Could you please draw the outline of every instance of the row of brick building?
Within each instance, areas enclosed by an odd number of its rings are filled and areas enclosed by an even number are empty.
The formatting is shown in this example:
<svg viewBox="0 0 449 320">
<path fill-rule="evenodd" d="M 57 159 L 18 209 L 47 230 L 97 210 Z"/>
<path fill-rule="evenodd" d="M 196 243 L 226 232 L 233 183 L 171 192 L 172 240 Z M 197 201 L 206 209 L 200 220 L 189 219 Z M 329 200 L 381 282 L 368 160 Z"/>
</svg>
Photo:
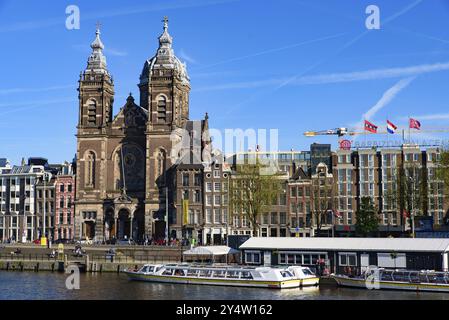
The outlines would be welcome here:
<svg viewBox="0 0 449 320">
<path fill-rule="evenodd" d="M 30 242 L 40 238 L 44 231 L 44 215 L 45 217 L 45 233 L 51 240 L 74 239 L 74 212 L 73 203 L 75 195 L 75 179 L 72 163 L 65 163 L 61 165 L 50 165 L 46 159 L 38 158 L 30 158 L 26 164 L 23 160 L 21 165 L 12 165 L 5 159 L 0 159 L 0 242 Z"/>
<path fill-rule="evenodd" d="M 397 148 L 382 149 L 372 148 L 353 150 L 338 150 L 332 153 L 329 145 L 312 144 L 310 151 L 297 151 L 268 153 L 258 152 L 241 153 L 229 158 L 227 162 L 213 162 L 209 165 L 184 163 L 177 166 L 171 179 L 175 185 L 175 192 L 167 198 L 169 203 L 168 229 L 170 238 L 196 238 L 201 244 L 223 243 L 228 235 L 254 235 L 247 215 L 240 212 L 233 212 L 230 206 L 229 186 L 236 177 L 235 164 L 256 157 L 270 159 L 276 164 L 283 190 L 272 204 L 270 211 L 260 215 L 258 235 L 264 237 L 288 237 L 297 235 L 304 237 L 354 234 L 357 212 L 362 197 L 371 197 L 379 211 L 379 234 L 402 236 L 411 230 L 409 221 L 398 208 L 388 207 L 386 191 L 398 181 L 398 173 L 401 168 L 414 168 L 426 173 L 425 180 L 420 183 L 426 185 L 426 203 L 415 208 L 414 215 L 431 217 L 435 226 L 445 225 L 447 206 L 445 201 L 442 182 L 438 180 L 435 172 L 440 153 L 439 148 L 429 148 L 423 150 L 417 146 L 404 145 Z M 45 159 L 31 158 L 20 166 L 10 166 L 5 159 L 0 159 L 0 240 L 32 241 L 39 238 L 42 233 L 43 224 L 44 198 L 46 205 L 46 233 L 53 239 L 75 239 L 75 177 L 72 163 L 56 166 L 48 164 Z M 313 185 L 328 185 L 331 192 L 329 211 L 317 220 L 317 201 Z M 156 224 L 155 235 L 164 236 L 166 224 L 164 216 Z M 132 227 L 128 226 L 121 236 L 112 231 L 110 236 L 120 238 L 132 235 Z M 44 173 L 49 173 L 51 177 L 44 183 Z M 85 234 L 81 238 L 95 238 Z"/>
</svg>

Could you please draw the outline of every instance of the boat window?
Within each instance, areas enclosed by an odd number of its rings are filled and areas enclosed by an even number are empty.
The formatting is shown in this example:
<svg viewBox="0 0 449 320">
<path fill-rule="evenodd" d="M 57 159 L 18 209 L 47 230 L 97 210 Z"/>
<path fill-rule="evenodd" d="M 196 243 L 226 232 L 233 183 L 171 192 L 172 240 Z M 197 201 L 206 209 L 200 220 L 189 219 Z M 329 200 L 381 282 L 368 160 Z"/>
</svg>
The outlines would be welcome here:
<svg viewBox="0 0 449 320">
<path fill-rule="evenodd" d="M 141 272 L 145 273 L 148 272 L 148 266 L 144 266 L 141 270 Z"/>
<path fill-rule="evenodd" d="M 280 254 L 280 262 L 281 264 L 285 264 L 286 262 L 286 254 Z"/>
<path fill-rule="evenodd" d="M 244 279 L 253 279 L 253 278 L 250 272 L 245 271 L 241 273 L 241 278 Z"/>
<path fill-rule="evenodd" d="M 185 276 L 185 271 L 181 269 L 175 269 L 175 276 Z"/>
<path fill-rule="evenodd" d="M 166 275 L 172 275 L 174 270 L 172 269 L 167 269 L 161 274 Z"/>
<path fill-rule="evenodd" d="M 161 267 L 156 267 L 155 271 L 153 272 L 157 272 L 161 270 L 163 268 Z"/>
<path fill-rule="evenodd" d="M 198 274 L 198 270 L 194 269 L 190 269 L 187 271 L 187 275 L 190 276 L 197 276 Z"/>
<path fill-rule="evenodd" d="M 228 271 L 227 274 L 227 278 L 239 278 L 239 272 L 237 271 Z"/>
<path fill-rule="evenodd" d="M 200 272 L 199 276 L 202 277 L 211 277 L 212 275 L 212 270 L 200 270 Z"/>
<path fill-rule="evenodd" d="M 226 274 L 226 271 L 222 270 L 216 270 L 218 271 L 214 271 L 214 277 L 220 278 L 224 278 Z"/>
<path fill-rule="evenodd" d="M 303 268 L 302 271 L 304 274 L 305 275 L 309 275 L 313 276 L 314 275 L 312 271 L 311 270 L 307 268 Z"/>
<path fill-rule="evenodd" d="M 310 255 L 304 255 L 303 257 L 304 261 L 303 264 L 308 265 L 310 265 L 311 264 Z"/>
<path fill-rule="evenodd" d="M 153 272 L 154 271 L 154 267 L 152 266 L 148 267 L 147 273 L 148 272 Z"/>
<path fill-rule="evenodd" d="M 282 277 L 286 278 L 288 277 L 292 277 L 293 275 L 288 271 L 281 271 L 281 273 Z"/>
</svg>

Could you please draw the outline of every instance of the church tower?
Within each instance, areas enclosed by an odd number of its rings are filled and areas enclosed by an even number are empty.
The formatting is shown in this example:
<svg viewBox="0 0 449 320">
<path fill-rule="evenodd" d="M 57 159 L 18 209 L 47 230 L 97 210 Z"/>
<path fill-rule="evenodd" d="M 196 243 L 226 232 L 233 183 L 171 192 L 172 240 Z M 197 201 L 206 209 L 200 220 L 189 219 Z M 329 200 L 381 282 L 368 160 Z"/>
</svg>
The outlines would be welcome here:
<svg viewBox="0 0 449 320">
<path fill-rule="evenodd" d="M 185 63 L 181 62 L 175 55 L 172 47 L 173 39 L 168 31 L 168 18 L 164 17 L 163 34 L 159 38 L 159 46 L 155 56 L 145 62 L 140 78 L 139 88 L 140 92 L 140 106 L 148 111 L 146 158 L 146 187 L 145 216 L 149 217 L 146 222 L 146 228 L 156 228 L 152 233 L 157 235 L 161 233 L 157 228 L 162 228 L 166 213 L 166 195 L 172 193 L 172 187 L 169 182 L 173 180 L 168 178 L 169 170 L 175 162 L 172 151 L 176 149 L 175 145 L 179 140 L 189 118 L 189 104 L 190 82 Z M 173 139 L 174 135 L 178 139 Z"/>
<path fill-rule="evenodd" d="M 92 52 L 88 59 L 87 68 L 80 74 L 79 87 L 79 119 L 77 129 L 77 166 L 75 210 L 75 237 L 90 237 L 96 233 L 100 233 L 103 207 L 102 199 L 106 197 L 106 182 L 104 178 L 105 165 L 106 133 L 112 122 L 112 118 L 114 95 L 114 86 L 112 77 L 107 69 L 106 58 L 103 53 L 104 46 L 100 38 L 100 31 L 97 26 L 95 41 L 91 44 Z"/>
</svg>

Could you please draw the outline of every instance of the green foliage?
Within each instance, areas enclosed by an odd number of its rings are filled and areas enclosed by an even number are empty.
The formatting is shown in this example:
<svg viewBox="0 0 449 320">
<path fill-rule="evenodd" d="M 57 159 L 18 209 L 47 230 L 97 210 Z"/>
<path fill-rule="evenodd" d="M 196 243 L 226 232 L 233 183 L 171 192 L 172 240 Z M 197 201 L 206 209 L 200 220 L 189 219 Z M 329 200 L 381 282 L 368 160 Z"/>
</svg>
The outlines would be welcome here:
<svg viewBox="0 0 449 320">
<path fill-rule="evenodd" d="M 366 236 L 370 233 L 378 230 L 379 220 L 377 212 L 378 210 L 374 205 L 370 197 L 362 197 L 360 205 L 356 213 L 356 232 L 361 235 Z"/>
<path fill-rule="evenodd" d="M 273 203 L 276 203 L 279 196 L 283 192 L 282 184 L 285 183 L 278 174 L 270 174 L 258 160 L 253 164 L 239 164 L 236 168 L 236 173 L 230 186 L 230 202 L 233 213 L 238 213 L 246 216 L 252 227 L 254 236 L 259 228 L 260 215 L 270 211 Z"/>
</svg>

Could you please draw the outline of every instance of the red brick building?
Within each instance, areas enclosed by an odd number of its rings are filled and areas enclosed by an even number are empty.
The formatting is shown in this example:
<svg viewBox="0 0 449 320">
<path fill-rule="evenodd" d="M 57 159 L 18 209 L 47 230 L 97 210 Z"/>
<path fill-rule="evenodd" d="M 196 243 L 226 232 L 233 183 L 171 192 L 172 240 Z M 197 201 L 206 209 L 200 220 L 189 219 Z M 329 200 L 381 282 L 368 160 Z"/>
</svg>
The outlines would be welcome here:
<svg viewBox="0 0 449 320">
<path fill-rule="evenodd" d="M 74 237 L 74 207 L 73 203 L 75 198 L 75 177 L 72 175 L 59 175 L 56 177 L 55 196 L 56 207 L 54 237 L 55 240 L 64 239 L 72 240 Z"/>
</svg>

